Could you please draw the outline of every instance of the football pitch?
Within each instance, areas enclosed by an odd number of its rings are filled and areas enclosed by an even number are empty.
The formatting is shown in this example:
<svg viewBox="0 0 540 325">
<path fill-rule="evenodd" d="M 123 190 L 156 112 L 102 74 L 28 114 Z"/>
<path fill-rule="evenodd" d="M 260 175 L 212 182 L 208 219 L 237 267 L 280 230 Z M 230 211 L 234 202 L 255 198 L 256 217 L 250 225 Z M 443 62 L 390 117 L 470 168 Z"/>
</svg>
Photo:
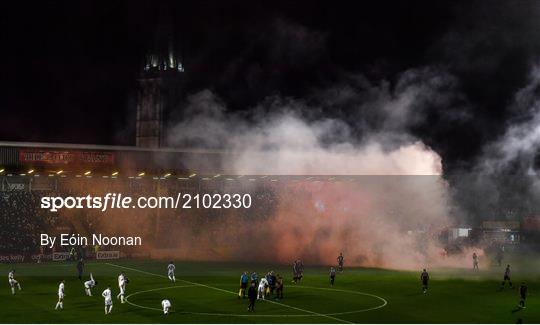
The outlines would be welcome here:
<svg viewBox="0 0 540 325">
<path fill-rule="evenodd" d="M 82 282 L 77 277 L 74 262 L 59 262 L 55 263 L 0 265 L 0 272 L 6 276 L 0 291 L 0 322 L 5 323 L 515 323 L 519 321 L 530 323 L 540 323 L 540 299 L 535 298 L 540 286 L 540 278 L 535 274 L 520 276 L 520 267 L 513 268 L 514 289 L 498 290 L 504 267 L 493 267 L 489 270 L 477 272 L 465 269 L 429 269 L 431 279 L 428 294 L 422 293 L 418 272 L 409 272 L 377 269 L 349 268 L 337 275 L 335 285 L 331 287 L 328 280 L 328 267 L 306 267 L 301 284 L 291 284 L 291 267 L 259 264 L 193 262 L 175 262 L 177 282 L 171 283 L 167 277 L 167 261 L 114 260 L 109 262 L 87 262 Z M 285 278 L 284 299 L 276 301 L 272 295 L 264 301 L 257 301 L 253 314 L 247 311 L 247 299 L 238 299 L 239 279 L 243 271 L 257 271 L 260 277 L 271 269 Z M 126 292 L 127 303 L 123 304 L 115 298 L 112 314 L 104 315 L 104 303 L 100 293 L 110 284 L 114 296 L 118 295 L 117 276 L 123 270 L 130 279 Z M 522 281 L 527 281 L 530 295 L 527 299 L 527 309 L 516 308 L 519 299 L 517 288 Z M 64 311 L 53 310 L 57 300 L 57 288 L 60 279 L 65 279 L 65 294 Z M 10 268 L 15 268 L 17 278 L 23 289 L 12 296 L 7 279 Z M 89 279 L 90 271 L 98 282 L 91 297 L 84 295 L 83 282 Z M 164 316 L 160 304 L 164 298 L 172 302 L 172 313 Z"/>
</svg>

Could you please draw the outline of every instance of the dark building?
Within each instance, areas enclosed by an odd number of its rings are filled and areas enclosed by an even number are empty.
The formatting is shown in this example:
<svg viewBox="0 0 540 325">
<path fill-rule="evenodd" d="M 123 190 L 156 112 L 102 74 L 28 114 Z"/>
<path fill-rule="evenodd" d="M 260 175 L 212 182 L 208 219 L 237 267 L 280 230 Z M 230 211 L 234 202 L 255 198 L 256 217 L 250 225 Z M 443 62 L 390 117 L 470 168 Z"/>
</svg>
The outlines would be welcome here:
<svg viewBox="0 0 540 325">
<path fill-rule="evenodd" d="M 139 80 L 139 89 L 137 97 L 136 132 L 136 147 L 156 148 L 165 147 L 164 138 L 163 124 L 165 112 L 170 112 L 179 106 L 184 94 L 183 87 L 184 67 L 180 48 L 174 34 L 172 17 L 162 10 L 153 42 L 146 56 Z"/>
</svg>

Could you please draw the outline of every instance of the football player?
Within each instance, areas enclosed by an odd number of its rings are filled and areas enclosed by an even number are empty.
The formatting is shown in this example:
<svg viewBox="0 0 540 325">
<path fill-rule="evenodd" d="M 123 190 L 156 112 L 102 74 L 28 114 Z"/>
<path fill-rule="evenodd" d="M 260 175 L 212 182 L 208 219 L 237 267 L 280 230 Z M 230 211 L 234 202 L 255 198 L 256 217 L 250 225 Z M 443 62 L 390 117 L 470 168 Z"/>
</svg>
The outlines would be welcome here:
<svg viewBox="0 0 540 325">
<path fill-rule="evenodd" d="M 63 280 L 59 283 L 58 290 L 58 301 L 55 307 L 55 311 L 56 310 L 60 309 L 61 311 L 63 309 L 63 305 L 65 293 L 65 289 L 64 280 Z"/>
<path fill-rule="evenodd" d="M 16 280 L 14 276 L 15 270 L 11 270 L 8 274 L 8 279 L 11 289 L 13 296 L 15 293 L 15 286 L 19 287 L 18 288 L 18 290 L 22 290 L 21 289 L 20 283 Z"/>
<path fill-rule="evenodd" d="M 113 307 L 112 294 L 110 287 L 111 286 L 107 286 L 107 288 L 102 292 L 102 296 L 104 299 L 104 305 L 105 305 L 104 309 L 105 311 L 105 315 L 110 314 L 112 310 Z"/>
</svg>

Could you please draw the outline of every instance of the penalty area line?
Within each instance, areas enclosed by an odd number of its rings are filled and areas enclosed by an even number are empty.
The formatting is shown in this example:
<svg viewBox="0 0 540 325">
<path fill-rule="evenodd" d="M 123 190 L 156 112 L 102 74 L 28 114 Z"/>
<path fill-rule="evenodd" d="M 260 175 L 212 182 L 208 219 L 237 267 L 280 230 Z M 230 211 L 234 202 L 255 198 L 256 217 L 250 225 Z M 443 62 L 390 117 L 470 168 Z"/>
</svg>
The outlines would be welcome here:
<svg viewBox="0 0 540 325">
<path fill-rule="evenodd" d="M 288 308 L 293 309 L 317 316 L 322 317 L 349 324 L 353 324 L 354 323 L 343 319 L 331 316 L 300 308 L 269 300 L 265 300 L 265 301 Z M 162 277 L 163 278 L 168 278 L 167 276 L 159 274 L 148 272 L 141 270 L 112 263 L 107 263 L 105 264 L 118 268 L 122 268 L 131 270 L 145 274 Z M 192 284 L 223 292 L 232 294 L 237 295 L 237 293 L 235 292 L 207 285 L 186 280 L 178 279 L 186 283 Z M 150 307 L 146 307 L 147 309 Z"/>
</svg>

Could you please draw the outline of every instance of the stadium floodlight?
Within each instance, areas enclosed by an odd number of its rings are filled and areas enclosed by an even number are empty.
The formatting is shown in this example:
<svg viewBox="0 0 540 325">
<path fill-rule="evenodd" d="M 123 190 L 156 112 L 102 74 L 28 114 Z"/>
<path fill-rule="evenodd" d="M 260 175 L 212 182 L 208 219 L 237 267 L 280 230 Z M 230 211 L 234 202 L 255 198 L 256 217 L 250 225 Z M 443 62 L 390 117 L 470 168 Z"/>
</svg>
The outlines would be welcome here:
<svg viewBox="0 0 540 325">
<path fill-rule="evenodd" d="M 58 175 L 59 175 L 63 173 L 63 170 L 60 170 L 55 173 Z"/>
<path fill-rule="evenodd" d="M 189 178 L 190 178 L 194 177 L 198 174 L 194 173 L 190 175 Z"/>
<path fill-rule="evenodd" d="M 91 173 L 91 171 L 87 171 L 83 174 L 86 176 L 90 175 Z"/>
<path fill-rule="evenodd" d="M 0 173 L 4 173 L 5 169 L 4 168 L 0 168 Z"/>
<path fill-rule="evenodd" d="M 34 169 L 30 169 L 27 173 L 27 174 L 31 174 L 34 173 L 35 170 Z"/>
<path fill-rule="evenodd" d="M 119 172 L 117 171 L 114 172 L 110 175 L 114 176 L 117 176 Z"/>
<path fill-rule="evenodd" d="M 145 174 L 145 172 L 141 172 L 137 175 L 140 177 L 144 176 Z"/>
<path fill-rule="evenodd" d="M 217 178 L 221 176 L 220 174 L 217 174 L 213 177 L 216 178 Z"/>
<path fill-rule="evenodd" d="M 163 177 L 165 178 L 171 176 L 171 173 L 166 173 Z"/>
</svg>

